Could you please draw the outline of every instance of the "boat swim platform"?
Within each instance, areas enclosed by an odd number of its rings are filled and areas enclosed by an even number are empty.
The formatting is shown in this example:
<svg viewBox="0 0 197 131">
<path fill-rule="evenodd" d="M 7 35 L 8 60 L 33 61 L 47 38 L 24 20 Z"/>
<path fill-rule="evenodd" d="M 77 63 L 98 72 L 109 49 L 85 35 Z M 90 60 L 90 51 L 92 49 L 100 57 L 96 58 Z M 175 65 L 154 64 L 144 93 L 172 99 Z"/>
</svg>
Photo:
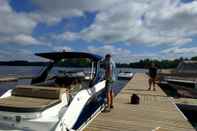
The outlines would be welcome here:
<svg viewBox="0 0 197 131">
<path fill-rule="evenodd" d="M 161 88 L 157 86 L 155 91 L 148 91 L 148 76 L 142 73 L 137 73 L 127 84 L 116 97 L 114 101 L 114 109 L 111 110 L 111 112 L 101 113 L 83 130 L 86 131 L 195 131 L 195 130 L 187 119 L 177 107 L 173 101 L 173 98 L 169 97 L 163 92 Z M 130 98 L 133 93 L 139 94 L 140 98 L 140 105 L 135 105 L 130 104 Z"/>
</svg>

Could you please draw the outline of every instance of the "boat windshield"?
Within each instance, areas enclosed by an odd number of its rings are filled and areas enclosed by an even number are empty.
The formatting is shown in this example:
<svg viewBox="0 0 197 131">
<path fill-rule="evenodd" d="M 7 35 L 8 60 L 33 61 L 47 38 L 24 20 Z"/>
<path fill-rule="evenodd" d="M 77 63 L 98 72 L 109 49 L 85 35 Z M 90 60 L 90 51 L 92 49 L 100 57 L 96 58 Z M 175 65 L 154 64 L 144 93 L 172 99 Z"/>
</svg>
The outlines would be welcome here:
<svg viewBox="0 0 197 131">
<path fill-rule="evenodd" d="M 62 59 L 57 62 L 56 61 L 54 65 L 53 66 L 53 67 L 48 74 L 48 78 L 55 76 L 59 76 L 62 77 L 60 76 L 76 77 L 84 77 L 88 75 L 92 75 L 91 74 L 87 73 L 92 71 L 92 64 L 90 60 L 88 59 L 79 58 L 77 59 Z"/>
<path fill-rule="evenodd" d="M 54 63 L 52 68 L 48 70 L 47 75 L 47 76 L 44 82 L 35 85 L 47 86 L 51 86 L 55 87 L 66 88 L 70 90 L 78 90 L 82 88 L 88 88 L 91 80 L 92 80 L 95 74 L 95 67 L 94 62 L 93 64 L 91 60 L 84 58 L 75 58 L 70 59 L 62 59 Z M 74 87 L 76 88 L 73 88 Z"/>
</svg>

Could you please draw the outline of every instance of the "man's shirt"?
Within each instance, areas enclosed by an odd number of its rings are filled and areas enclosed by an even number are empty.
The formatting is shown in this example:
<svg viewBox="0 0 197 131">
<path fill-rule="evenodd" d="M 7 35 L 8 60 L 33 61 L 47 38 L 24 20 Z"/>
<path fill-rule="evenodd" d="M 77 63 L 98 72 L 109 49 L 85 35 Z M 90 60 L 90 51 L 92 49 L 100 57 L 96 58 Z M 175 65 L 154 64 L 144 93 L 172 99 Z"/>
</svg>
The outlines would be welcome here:
<svg viewBox="0 0 197 131">
<path fill-rule="evenodd" d="M 157 73 L 157 68 L 156 67 L 153 67 L 149 68 L 149 76 L 152 77 L 156 77 Z"/>
<path fill-rule="evenodd" d="M 104 61 L 105 73 L 105 79 L 109 81 L 110 82 L 114 82 L 116 79 L 116 67 L 114 62 L 111 58 L 111 60 L 106 60 Z"/>
</svg>

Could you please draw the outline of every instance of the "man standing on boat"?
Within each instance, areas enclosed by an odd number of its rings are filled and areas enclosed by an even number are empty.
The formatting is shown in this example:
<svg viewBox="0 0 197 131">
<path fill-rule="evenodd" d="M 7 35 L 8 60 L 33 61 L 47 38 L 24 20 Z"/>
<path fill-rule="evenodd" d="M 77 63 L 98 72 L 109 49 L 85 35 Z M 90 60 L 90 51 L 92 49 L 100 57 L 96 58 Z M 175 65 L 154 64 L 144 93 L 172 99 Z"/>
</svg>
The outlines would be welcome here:
<svg viewBox="0 0 197 131">
<path fill-rule="evenodd" d="M 155 92 L 156 88 L 155 87 L 157 75 L 157 69 L 154 63 L 151 63 L 151 67 L 149 69 L 149 78 L 150 76 L 149 81 L 149 86 L 148 91 L 149 89 L 150 91 L 153 84 L 153 89 Z"/>
<path fill-rule="evenodd" d="M 110 54 L 108 54 L 105 56 L 104 65 L 105 71 L 106 87 L 105 86 L 106 90 L 106 94 L 107 102 L 105 110 L 108 111 L 110 111 L 111 108 L 113 108 L 113 91 L 112 86 L 115 81 L 115 64 L 112 59 Z"/>
</svg>

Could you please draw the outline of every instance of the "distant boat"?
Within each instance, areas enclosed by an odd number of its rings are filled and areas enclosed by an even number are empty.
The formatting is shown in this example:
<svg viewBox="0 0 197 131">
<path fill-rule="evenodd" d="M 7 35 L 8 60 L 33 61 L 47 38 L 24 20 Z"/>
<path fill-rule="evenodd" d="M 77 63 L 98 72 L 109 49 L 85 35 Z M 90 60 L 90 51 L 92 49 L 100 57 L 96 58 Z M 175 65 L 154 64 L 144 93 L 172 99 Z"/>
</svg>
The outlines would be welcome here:
<svg viewBox="0 0 197 131">
<path fill-rule="evenodd" d="M 187 97 L 197 98 L 197 61 L 184 61 L 180 62 L 176 69 L 171 71 L 172 72 L 164 73 L 159 73 L 160 79 L 160 84 L 167 84 L 176 89 L 178 94 L 182 96 Z"/>
<path fill-rule="evenodd" d="M 104 78 L 101 77 L 100 73 L 100 64 L 102 57 L 94 54 L 79 52 L 52 52 L 50 53 L 40 53 L 36 55 L 52 60 L 49 64 L 38 77 L 32 79 L 31 85 L 18 85 L 15 89 L 9 90 L 1 96 L 0 101 L 0 130 L 10 130 L 41 131 L 58 131 L 83 130 L 87 125 L 94 117 L 100 113 L 104 106 L 105 98 L 105 86 L 106 82 Z M 90 73 L 91 77 L 85 80 L 83 72 L 69 71 L 70 72 L 59 71 L 54 74 L 50 74 L 56 65 L 65 65 L 61 62 L 65 62 L 70 59 L 74 59 L 76 63 L 76 61 L 82 59 L 86 59 L 92 64 L 92 68 Z"/>
<path fill-rule="evenodd" d="M 121 80 L 128 80 L 132 79 L 134 74 L 131 72 L 120 72 L 118 75 L 118 79 Z"/>
</svg>

